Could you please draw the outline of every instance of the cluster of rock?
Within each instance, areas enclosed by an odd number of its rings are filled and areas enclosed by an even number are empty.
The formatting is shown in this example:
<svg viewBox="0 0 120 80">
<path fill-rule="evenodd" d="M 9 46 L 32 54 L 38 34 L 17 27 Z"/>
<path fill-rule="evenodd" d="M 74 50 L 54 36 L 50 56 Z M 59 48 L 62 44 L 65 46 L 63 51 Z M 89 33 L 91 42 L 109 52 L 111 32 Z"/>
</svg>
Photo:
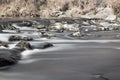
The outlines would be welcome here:
<svg viewBox="0 0 120 80">
<path fill-rule="evenodd" d="M 73 24 L 61 23 L 56 23 L 50 27 L 52 28 L 50 29 L 58 30 L 59 32 L 70 31 L 78 31 L 79 29 L 79 25 L 75 23 Z"/>
<path fill-rule="evenodd" d="M 111 21 L 100 19 L 85 19 L 87 20 L 83 20 L 80 25 L 79 30 L 73 33 L 72 35 L 77 37 L 78 36 L 83 36 L 84 35 L 85 36 L 90 33 L 93 32 L 107 31 L 119 31 L 120 29 L 120 23 L 117 21 Z"/>
<path fill-rule="evenodd" d="M 35 28 L 38 33 L 40 33 L 41 37 L 54 37 L 57 35 L 53 35 L 52 32 L 53 31 L 55 30 L 59 32 L 68 32 L 72 33 L 72 36 L 81 38 L 82 37 L 88 38 L 91 37 L 102 37 L 102 38 L 106 37 L 106 36 L 98 35 L 88 35 L 92 33 L 92 32 L 109 31 L 119 31 L 120 29 L 120 23 L 116 21 L 109 21 L 101 19 L 94 18 L 94 19 L 83 18 L 77 19 L 69 19 L 65 18 L 67 19 L 54 19 L 44 20 L 42 21 L 41 19 L 37 20 L 25 21 L 23 21 L 17 24 L 17 26 L 22 27 L 27 26 L 25 27 L 30 27 Z M 20 58 L 21 57 L 20 53 L 25 50 L 28 49 L 28 50 L 37 49 L 45 49 L 53 46 L 53 44 L 51 43 L 45 42 L 47 43 L 40 43 L 36 45 L 33 45 L 29 42 L 27 41 L 31 41 L 34 39 L 30 37 L 25 37 L 17 35 L 12 35 L 9 37 L 9 41 L 12 42 L 17 41 L 21 41 L 17 43 L 13 49 L 0 49 L 0 67 L 8 66 L 13 64 L 17 63 L 17 62 Z M 12 27 L 12 25 L 8 24 L 3 24 L 5 25 L 0 25 L 1 30 L 7 29 L 14 30 L 18 30 L 16 26 Z M 8 43 L 7 43 L 0 41 L 0 46 L 6 47 L 7 48 L 9 47 Z M 110 36 L 107 36 L 108 37 L 106 38 L 113 37 L 114 39 L 114 35 Z M 115 35 L 118 38 L 120 38 L 120 35 Z M 51 33 L 51 34 L 49 33 L 50 31 Z"/>
<path fill-rule="evenodd" d="M 4 47 L 6 48 L 1 48 L 0 51 L 0 69 L 4 69 L 8 68 L 12 65 L 16 64 L 18 61 L 19 60 L 21 59 L 21 54 L 20 53 L 25 50 L 15 48 L 11 49 L 7 48 L 9 47 L 8 43 L 1 41 L 0 42 L 0 47 Z"/>
<path fill-rule="evenodd" d="M 20 41 L 17 45 L 16 43 L 16 48 L 24 49 L 24 50 L 28 49 L 32 50 L 30 49 L 45 49 L 53 46 L 53 44 L 51 43 L 46 42 L 37 44 L 38 45 L 32 45 L 28 42 L 24 41 Z"/>
<path fill-rule="evenodd" d="M 9 41 L 22 41 L 20 40 L 27 41 L 32 41 L 34 39 L 30 37 L 24 37 L 16 35 L 13 35 L 9 37 Z"/>
<path fill-rule="evenodd" d="M 40 49 L 45 49 L 53 46 L 53 44 L 51 43 L 46 42 L 44 43 L 37 44 L 37 46 L 35 45 L 29 44 L 31 43 L 27 41 L 32 41 L 33 39 L 32 37 L 26 36 L 22 36 L 14 34 L 15 35 L 11 35 L 9 38 L 9 43 L 8 43 L 0 41 L 0 46 L 2 47 L 6 47 L 4 48 L 0 48 L 0 69 L 5 69 L 12 65 L 17 63 L 21 58 L 21 52 L 25 50 Z M 18 22 L 17 26 L 13 26 L 13 24 L 0 24 L 0 28 L 1 32 L 3 30 L 18 30 L 19 32 L 19 28 L 23 27 L 26 26 L 24 27 L 29 27 L 36 28 L 41 33 L 43 37 L 48 36 L 46 37 L 52 36 L 54 36 L 50 34 L 46 34 L 47 28 L 49 23 L 49 21 L 47 25 L 45 22 L 46 22 L 45 20 L 43 24 L 42 21 L 40 24 L 37 20 L 36 22 L 34 21 L 23 21 L 19 23 Z M 10 49 L 9 44 L 10 43 L 12 42 L 12 43 L 16 44 L 14 48 Z M 45 29 L 45 32 L 41 30 L 44 29 Z M 13 42 L 15 42 L 18 41 L 16 42 L 18 42 L 17 44 Z"/>
<path fill-rule="evenodd" d="M 20 53 L 25 50 L 28 49 L 26 50 L 37 49 L 43 49 L 48 48 L 53 46 L 53 44 L 45 42 L 46 43 L 41 43 L 36 47 L 35 45 L 31 45 L 29 42 L 25 41 L 21 41 L 16 44 L 14 48 L 10 49 L 8 49 L 9 45 L 8 47 L 8 43 L 2 42 L 1 40 L 0 45 L 1 46 L 3 46 L 7 48 L 0 49 L 0 69 L 4 69 L 8 68 L 12 65 L 16 64 L 21 58 L 21 54 Z"/>
<path fill-rule="evenodd" d="M 33 48 L 42 49 L 46 49 L 47 48 L 55 46 L 51 43 L 45 42 L 43 43 L 41 43 L 36 46 L 33 46 Z"/>
<path fill-rule="evenodd" d="M 20 31 L 19 28 L 17 28 L 13 26 L 11 25 L 13 24 L 6 22 L 2 22 L 4 23 L 0 23 L 0 31 L 1 33 L 5 31 L 3 30 L 12 30 L 16 32 L 17 33 L 21 32 Z"/>
<path fill-rule="evenodd" d="M 39 29 L 44 28 L 45 28 L 49 27 L 50 23 L 51 22 L 47 19 L 34 19 L 36 20 L 32 19 L 34 20 L 23 20 L 18 23 L 16 23 L 18 26 L 23 27 L 31 27 Z"/>
<path fill-rule="evenodd" d="M 4 24 L 0 24 L 0 29 L 3 30 L 16 30 L 17 28 L 8 23 L 2 23 Z"/>
</svg>

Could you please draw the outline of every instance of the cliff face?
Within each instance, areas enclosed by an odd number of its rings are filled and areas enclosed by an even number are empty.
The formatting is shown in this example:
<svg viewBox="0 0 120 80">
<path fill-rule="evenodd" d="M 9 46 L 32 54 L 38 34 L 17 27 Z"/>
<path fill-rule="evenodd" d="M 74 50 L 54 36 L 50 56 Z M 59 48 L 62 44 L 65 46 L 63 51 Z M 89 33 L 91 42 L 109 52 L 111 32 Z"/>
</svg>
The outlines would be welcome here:
<svg viewBox="0 0 120 80">
<path fill-rule="evenodd" d="M 103 17 L 110 15 L 116 14 L 114 15 L 119 15 L 120 9 L 120 0 L 0 0 L 0 16 L 5 17 L 42 17 L 46 18 L 57 17 L 79 17 L 83 16 L 96 17 L 100 18 Z"/>
</svg>

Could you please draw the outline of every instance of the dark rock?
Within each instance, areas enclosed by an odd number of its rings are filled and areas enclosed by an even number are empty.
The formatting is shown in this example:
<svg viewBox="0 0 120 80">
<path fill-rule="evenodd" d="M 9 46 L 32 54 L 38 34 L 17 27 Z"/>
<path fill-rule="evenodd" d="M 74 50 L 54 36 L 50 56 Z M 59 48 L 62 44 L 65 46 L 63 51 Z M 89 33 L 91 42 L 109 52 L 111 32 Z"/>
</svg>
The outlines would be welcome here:
<svg viewBox="0 0 120 80">
<path fill-rule="evenodd" d="M 30 37 L 23 37 L 22 40 L 27 41 L 32 41 L 34 39 Z"/>
<path fill-rule="evenodd" d="M 5 42 L 0 41 L 0 46 L 7 47 L 5 48 L 9 47 L 7 43 Z"/>
<path fill-rule="evenodd" d="M 31 27 L 32 26 L 32 22 L 30 21 L 23 21 L 22 23 L 18 23 L 17 25 L 22 27 L 23 26 Z"/>
<path fill-rule="evenodd" d="M 30 43 L 25 41 L 20 41 L 17 45 L 16 43 L 16 48 L 25 49 L 33 49 Z"/>
<path fill-rule="evenodd" d="M 50 20 L 48 19 L 44 19 L 38 18 L 40 19 L 35 19 L 35 21 L 37 21 L 40 25 L 44 25 L 42 26 L 48 28 L 50 24 Z"/>
<path fill-rule="evenodd" d="M 9 37 L 9 41 L 19 41 L 23 38 L 21 36 L 13 35 Z"/>
<path fill-rule="evenodd" d="M 38 45 L 33 48 L 43 49 L 48 48 L 53 46 L 53 44 L 52 43 L 44 42 L 46 43 L 41 43 Z"/>
<path fill-rule="evenodd" d="M 5 22 L 6 23 L 1 23 L 0 25 L 0 29 L 3 30 L 16 30 L 17 28 L 13 26 L 12 25 L 12 24 Z"/>
<path fill-rule="evenodd" d="M 11 49 L 0 49 L 0 69 L 1 69 L 3 68 L 1 67 L 10 66 L 17 63 L 18 61 L 18 59 L 19 61 L 21 57 L 20 52 L 13 49 L 9 50 Z"/>
<path fill-rule="evenodd" d="M 22 40 L 27 41 L 32 41 L 34 39 L 30 37 L 24 37 L 16 35 L 13 35 L 9 37 L 9 41 L 18 41 Z"/>
</svg>

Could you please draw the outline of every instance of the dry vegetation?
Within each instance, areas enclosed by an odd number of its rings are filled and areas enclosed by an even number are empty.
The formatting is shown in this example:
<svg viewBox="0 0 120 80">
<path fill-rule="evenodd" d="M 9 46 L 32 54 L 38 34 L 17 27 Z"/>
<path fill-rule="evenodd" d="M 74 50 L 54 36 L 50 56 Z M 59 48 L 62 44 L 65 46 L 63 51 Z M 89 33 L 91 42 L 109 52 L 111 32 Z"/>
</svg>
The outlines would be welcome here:
<svg viewBox="0 0 120 80">
<path fill-rule="evenodd" d="M 120 2 L 119 2 L 120 0 L 0 0 L 0 14 L 3 18 L 4 16 L 7 17 L 47 17 L 45 18 L 54 17 L 58 17 L 62 16 L 69 17 L 78 17 L 82 15 L 86 15 L 84 14 L 91 12 L 89 11 L 94 10 L 99 7 L 107 7 L 105 6 L 110 5 L 113 9 L 113 10 L 116 15 L 120 15 Z"/>
</svg>

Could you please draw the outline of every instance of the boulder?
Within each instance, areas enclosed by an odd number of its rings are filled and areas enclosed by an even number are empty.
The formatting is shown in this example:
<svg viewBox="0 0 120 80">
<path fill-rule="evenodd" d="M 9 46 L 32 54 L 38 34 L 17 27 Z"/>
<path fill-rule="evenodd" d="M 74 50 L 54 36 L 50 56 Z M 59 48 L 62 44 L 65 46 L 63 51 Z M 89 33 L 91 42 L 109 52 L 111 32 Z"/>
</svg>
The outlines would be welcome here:
<svg viewBox="0 0 120 80">
<path fill-rule="evenodd" d="M 30 37 L 23 37 L 22 40 L 27 41 L 32 41 L 34 39 Z"/>
<path fill-rule="evenodd" d="M 0 49 L 0 69 L 4 69 L 6 65 L 7 66 L 10 66 L 17 63 L 18 61 L 19 59 L 20 61 L 21 56 L 19 51 L 12 49 Z"/>
<path fill-rule="evenodd" d="M 9 41 L 18 41 L 22 40 L 27 41 L 32 41 L 34 39 L 30 37 L 24 37 L 16 35 L 13 35 L 9 37 Z"/>
<path fill-rule="evenodd" d="M 33 49 L 30 43 L 25 41 L 20 41 L 17 45 L 16 43 L 16 48 L 25 49 Z"/>
<path fill-rule="evenodd" d="M 19 41 L 23 38 L 21 36 L 13 35 L 9 37 L 9 41 Z"/>
<path fill-rule="evenodd" d="M 32 22 L 30 21 L 24 21 L 21 23 L 17 23 L 17 25 L 23 27 L 24 26 L 31 27 L 32 26 Z"/>
<path fill-rule="evenodd" d="M 52 43 L 44 42 L 45 43 L 41 43 L 35 46 L 33 46 L 34 48 L 39 49 L 47 49 L 45 48 L 53 47 L 53 44 Z"/>
</svg>

